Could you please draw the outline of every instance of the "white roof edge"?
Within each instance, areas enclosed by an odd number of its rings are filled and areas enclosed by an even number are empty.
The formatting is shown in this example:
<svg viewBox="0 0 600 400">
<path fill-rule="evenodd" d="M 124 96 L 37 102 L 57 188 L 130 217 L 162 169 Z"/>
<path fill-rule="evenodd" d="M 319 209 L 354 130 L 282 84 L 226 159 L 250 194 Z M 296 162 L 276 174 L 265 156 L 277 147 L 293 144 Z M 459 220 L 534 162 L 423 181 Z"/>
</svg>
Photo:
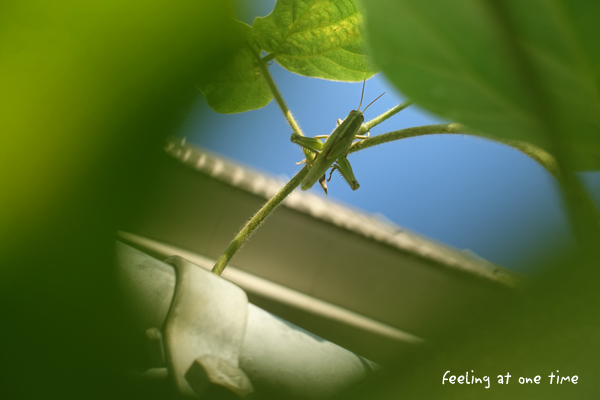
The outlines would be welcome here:
<svg viewBox="0 0 600 400">
<path fill-rule="evenodd" d="M 370 215 L 364 212 L 328 199 L 324 199 L 311 193 L 295 190 L 281 205 L 339 227 L 405 252 L 413 254 L 450 269 L 510 286 L 516 286 L 525 277 L 518 273 L 496 265 L 478 256 L 468 249 L 462 251 L 411 232 L 393 223 L 380 214 Z M 235 187 L 268 199 L 278 192 L 287 183 L 282 179 L 278 179 L 201 148 L 185 143 L 185 140 L 173 138 L 168 141 L 165 151 L 189 167 Z M 336 212 L 323 212 L 325 208 L 332 208 Z M 355 223 L 358 218 L 361 223 Z"/>
</svg>

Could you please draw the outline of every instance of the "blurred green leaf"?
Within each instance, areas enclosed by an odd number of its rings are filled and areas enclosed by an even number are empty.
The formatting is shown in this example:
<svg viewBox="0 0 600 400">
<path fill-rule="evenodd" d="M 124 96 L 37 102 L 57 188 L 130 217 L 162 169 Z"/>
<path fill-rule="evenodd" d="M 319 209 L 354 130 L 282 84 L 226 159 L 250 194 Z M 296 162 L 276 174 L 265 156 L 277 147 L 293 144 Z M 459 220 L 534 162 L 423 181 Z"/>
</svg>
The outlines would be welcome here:
<svg viewBox="0 0 600 400">
<path fill-rule="evenodd" d="M 600 14 L 600 3 L 581 0 L 567 1 L 507 1 L 494 5 L 489 1 L 459 0 L 448 2 L 369 0 L 365 5 L 368 17 L 367 28 L 375 60 L 395 86 L 413 100 L 444 118 L 463 123 L 490 136 L 528 141 L 552 151 L 557 145 L 568 147 L 560 150 L 571 155 L 571 165 L 579 169 L 600 169 L 600 98 L 598 85 L 600 72 L 600 26 L 597 22 Z M 549 139 L 549 130 L 555 130 L 558 141 Z M 507 15 L 498 15 L 498 7 L 502 7 Z M 523 74 L 523 63 L 527 64 L 528 74 Z"/>
<path fill-rule="evenodd" d="M 339 81 L 360 81 L 373 76 L 376 72 L 366 53 L 363 24 L 363 15 L 356 1 L 348 0 L 333 1 L 319 0 L 278 0 L 273 12 L 264 18 L 257 18 L 253 24 L 254 36 L 264 51 L 272 53 L 279 64 L 290 71 L 301 75 Z"/>
<path fill-rule="evenodd" d="M 214 111 L 227 114 L 232 113 L 238 113 L 261 108 L 265 106 L 272 100 L 273 96 L 257 65 L 257 57 L 260 57 L 260 48 L 253 37 L 251 27 L 244 23 L 236 21 L 235 25 L 237 36 L 236 44 L 232 58 L 228 66 L 212 75 L 202 77 L 199 86 L 206 98 L 208 104 Z"/>
<path fill-rule="evenodd" d="M 4 325 L 0 346 L 3 362 L 0 366 L 0 398 L 13 399 L 70 399 L 171 398 L 152 385 L 129 385 L 117 370 L 138 364 L 139 350 L 131 318 L 126 319 L 114 271 L 114 244 L 117 230 L 141 214 L 142 205 L 152 203 L 151 191 L 161 163 L 166 136 L 177 130 L 198 97 L 197 75 L 212 73 L 229 53 L 231 25 L 226 2 L 199 0 L 132 2 L 116 0 L 33 0 L 0 2 L 0 166 L 0 312 Z"/>
</svg>

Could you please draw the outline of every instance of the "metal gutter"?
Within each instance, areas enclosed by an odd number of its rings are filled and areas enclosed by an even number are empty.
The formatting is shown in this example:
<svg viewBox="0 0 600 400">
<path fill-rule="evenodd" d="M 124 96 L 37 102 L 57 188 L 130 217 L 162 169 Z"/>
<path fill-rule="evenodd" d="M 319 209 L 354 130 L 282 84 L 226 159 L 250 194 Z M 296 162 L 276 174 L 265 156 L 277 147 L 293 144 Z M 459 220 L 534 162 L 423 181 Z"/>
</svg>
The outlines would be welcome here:
<svg viewBox="0 0 600 400">
<path fill-rule="evenodd" d="M 321 300 L 241 270 L 230 264 L 221 276 L 234 283 L 249 293 L 268 298 L 279 303 L 285 304 L 308 313 L 339 322 L 390 339 L 413 345 L 423 343 L 423 339 L 411 334 L 344 308 Z M 150 251 L 156 256 L 166 258 L 175 255 L 180 256 L 207 270 L 211 270 L 216 261 L 203 256 L 174 246 L 159 242 L 126 232 L 119 232 L 119 237 L 129 243 Z"/>
<path fill-rule="evenodd" d="M 184 259 L 176 256 L 162 262 L 125 244 L 117 242 L 117 276 L 126 309 L 130 314 L 137 338 L 146 338 L 150 362 L 143 366 L 140 376 L 151 379 L 168 380 L 180 394 L 190 397 L 208 398 L 211 385 L 221 386 L 242 397 L 254 392 L 258 394 L 276 394 L 278 398 L 327 398 L 344 393 L 370 377 L 380 368 L 377 364 L 302 329 L 249 303 L 244 292 L 240 288 Z"/>
</svg>

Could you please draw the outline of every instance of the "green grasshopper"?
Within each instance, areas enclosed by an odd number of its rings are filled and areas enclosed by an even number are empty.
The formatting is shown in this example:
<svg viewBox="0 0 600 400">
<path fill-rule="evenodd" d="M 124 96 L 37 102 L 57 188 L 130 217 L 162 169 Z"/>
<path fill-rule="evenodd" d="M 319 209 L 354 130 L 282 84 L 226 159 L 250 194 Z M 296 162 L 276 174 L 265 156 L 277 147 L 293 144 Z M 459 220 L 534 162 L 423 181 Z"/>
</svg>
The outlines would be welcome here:
<svg viewBox="0 0 600 400">
<path fill-rule="evenodd" d="M 327 195 L 326 173 L 328 169 L 332 168 L 327 182 L 329 182 L 334 171 L 338 170 L 344 180 L 348 183 L 352 190 L 357 190 L 360 186 L 354 175 L 351 166 L 346 157 L 347 157 L 350 147 L 355 139 L 363 140 L 369 137 L 369 132 L 365 135 L 357 135 L 364 120 L 363 114 L 366 109 L 384 94 L 380 95 L 361 112 L 360 108 L 362 104 L 364 92 L 364 81 L 363 86 L 360 103 L 358 109 L 350 112 L 344 121 L 338 120 L 338 125 L 334 131 L 329 135 L 316 136 L 313 138 L 306 137 L 293 133 L 291 137 L 292 142 L 302 147 L 311 151 L 311 156 L 299 163 L 306 163 L 309 167 L 309 171 L 301 183 L 301 190 L 309 190 L 318 180 Z M 326 138 L 325 143 L 318 139 Z"/>
</svg>

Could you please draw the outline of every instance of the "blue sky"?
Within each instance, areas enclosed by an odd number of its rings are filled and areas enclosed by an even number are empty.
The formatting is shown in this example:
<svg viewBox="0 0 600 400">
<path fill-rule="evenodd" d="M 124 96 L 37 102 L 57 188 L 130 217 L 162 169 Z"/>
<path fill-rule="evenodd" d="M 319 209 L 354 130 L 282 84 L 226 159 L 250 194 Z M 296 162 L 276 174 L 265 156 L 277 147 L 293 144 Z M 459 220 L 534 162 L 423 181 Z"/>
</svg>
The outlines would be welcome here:
<svg viewBox="0 0 600 400">
<path fill-rule="evenodd" d="M 512 148 L 486 140 L 459 135 L 434 135 L 403 140 L 358 152 L 348 157 L 361 188 L 354 192 L 335 174 L 329 185 L 329 198 L 360 208 L 370 213 L 378 213 L 401 226 L 461 249 L 466 248 L 491 261 L 524 273 L 531 273 L 530 263 L 543 261 L 570 244 L 571 238 L 564 214 L 561 209 L 559 193 L 553 179 L 535 162 Z M 193 143 L 273 175 L 291 177 L 301 168 L 295 163 L 304 159 L 301 150 L 289 141 L 291 130 L 274 101 L 262 109 L 239 114 L 221 115 L 210 110 L 201 94 L 179 134 Z M 344 119 L 350 110 L 358 108 L 362 83 L 333 82 L 299 76 L 285 70 L 273 62 L 270 70 L 285 99 L 304 132 L 310 136 L 328 134 L 335 128 L 337 118 Z M 370 107 L 365 114 L 365 120 L 369 120 L 405 100 L 386 80 L 381 73 L 366 82 L 365 102 L 369 102 L 385 91 L 385 95 Z M 417 106 L 412 106 L 370 131 L 374 135 L 406 127 L 444 122 Z M 238 8 L 238 14 L 250 24 L 255 15 L 267 15 L 275 2 L 260 2 L 245 2 L 246 9 Z M 594 188 L 595 199 L 600 201 L 600 173 L 588 173 L 582 175 L 590 188 Z M 316 184 L 312 191 L 323 193 Z"/>
</svg>

